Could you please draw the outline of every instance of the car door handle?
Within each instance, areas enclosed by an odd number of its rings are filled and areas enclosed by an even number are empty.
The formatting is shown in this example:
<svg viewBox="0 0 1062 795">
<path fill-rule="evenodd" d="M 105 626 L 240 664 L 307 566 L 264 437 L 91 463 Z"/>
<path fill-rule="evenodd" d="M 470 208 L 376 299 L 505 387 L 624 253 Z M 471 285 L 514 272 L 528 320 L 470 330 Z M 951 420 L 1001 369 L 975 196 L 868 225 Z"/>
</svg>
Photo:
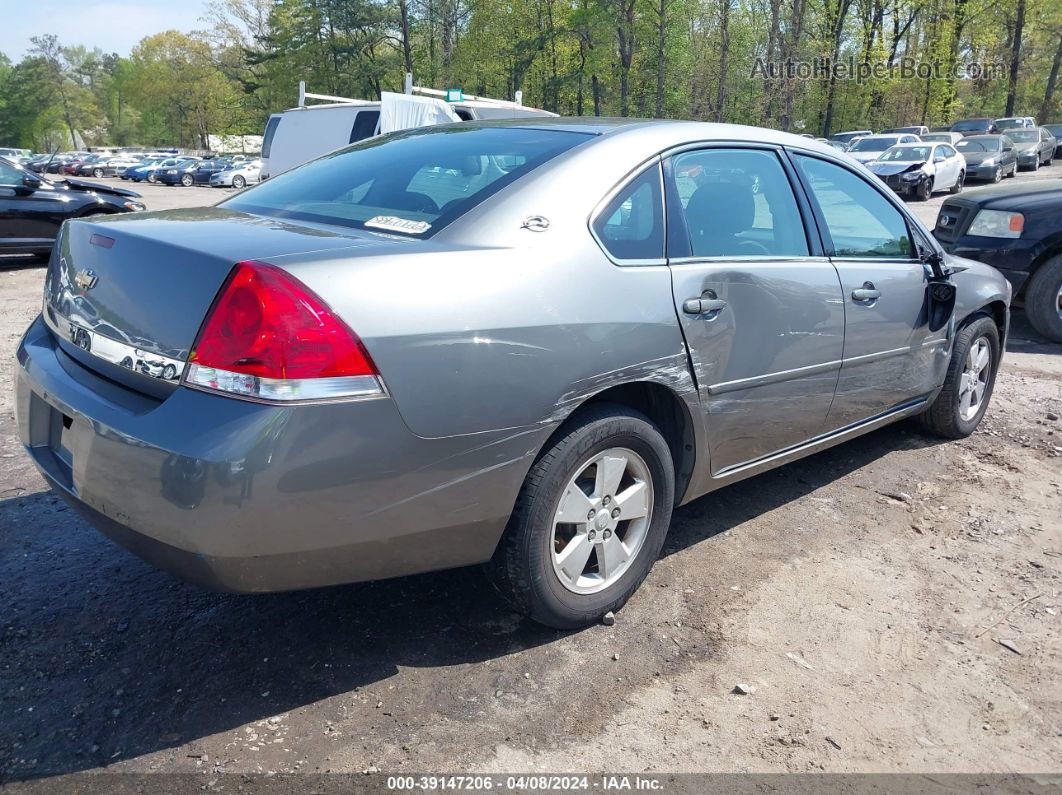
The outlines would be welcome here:
<svg viewBox="0 0 1062 795">
<path fill-rule="evenodd" d="M 865 282 L 861 288 L 853 290 L 851 295 L 853 300 L 859 302 L 871 301 L 880 298 L 881 292 L 870 282 Z"/>
<path fill-rule="evenodd" d="M 726 307 L 727 303 L 725 300 L 714 298 L 694 298 L 686 300 L 683 304 L 683 311 L 688 314 L 697 315 L 709 313 L 716 313 Z"/>
</svg>

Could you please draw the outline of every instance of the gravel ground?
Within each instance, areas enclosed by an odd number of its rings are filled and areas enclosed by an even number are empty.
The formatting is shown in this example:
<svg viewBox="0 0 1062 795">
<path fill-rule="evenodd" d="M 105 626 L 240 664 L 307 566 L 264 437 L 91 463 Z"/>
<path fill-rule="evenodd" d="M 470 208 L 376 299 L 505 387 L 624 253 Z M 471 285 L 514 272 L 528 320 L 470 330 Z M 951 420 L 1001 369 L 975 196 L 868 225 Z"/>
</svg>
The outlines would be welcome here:
<svg viewBox="0 0 1062 795">
<path fill-rule="evenodd" d="M 614 625 L 565 634 L 543 629 L 500 608 L 475 569 L 316 591 L 252 597 L 206 593 L 161 574 L 101 537 L 48 492 L 17 443 L 12 413 L 13 349 L 40 304 L 42 269 L 10 261 L 0 274 L 0 657 L 0 783 L 78 771 L 183 772 L 281 772 L 593 770 L 783 772 L 1051 772 L 1062 767 L 1062 347 L 1039 340 L 1018 312 L 993 402 L 980 431 L 965 441 L 946 443 L 920 435 L 911 425 L 894 426 L 703 498 L 677 511 L 663 557 Z M 216 201 L 221 191 L 146 186 L 141 189 L 153 209 Z M 932 223 L 942 196 L 915 209 Z"/>
</svg>

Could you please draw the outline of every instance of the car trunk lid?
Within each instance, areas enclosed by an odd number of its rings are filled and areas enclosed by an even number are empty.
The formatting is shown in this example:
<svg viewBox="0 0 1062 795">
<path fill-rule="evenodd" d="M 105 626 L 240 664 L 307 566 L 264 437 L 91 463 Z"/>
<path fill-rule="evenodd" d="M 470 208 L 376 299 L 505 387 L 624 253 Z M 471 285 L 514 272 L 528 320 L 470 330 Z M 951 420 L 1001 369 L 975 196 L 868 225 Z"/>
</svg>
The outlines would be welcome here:
<svg viewBox="0 0 1062 795">
<path fill-rule="evenodd" d="M 64 351 L 78 362 L 132 388 L 163 397 L 175 388 L 199 329 L 218 292 L 236 262 L 324 250 L 355 249 L 380 240 L 373 235 L 327 227 L 292 223 L 218 208 L 209 207 L 120 216 L 100 221 L 67 223 L 51 261 L 45 287 L 45 319 Z"/>
</svg>

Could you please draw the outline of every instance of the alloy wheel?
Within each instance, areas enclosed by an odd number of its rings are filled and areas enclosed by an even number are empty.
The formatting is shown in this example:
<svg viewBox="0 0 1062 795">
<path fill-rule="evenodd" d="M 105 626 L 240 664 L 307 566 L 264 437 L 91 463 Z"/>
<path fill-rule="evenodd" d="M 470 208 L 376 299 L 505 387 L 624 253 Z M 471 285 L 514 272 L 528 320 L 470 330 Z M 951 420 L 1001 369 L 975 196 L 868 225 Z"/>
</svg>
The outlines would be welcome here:
<svg viewBox="0 0 1062 795">
<path fill-rule="evenodd" d="M 590 594 L 602 591 L 619 580 L 637 557 L 645 541 L 652 518 L 654 498 L 652 478 L 644 459 L 631 449 L 616 447 L 597 454 L 579 466 L 562 493 L 555 513 L 550 541 L 553 570 L 566 590 L 580 594 Z"/>
<path fill-rule="evenodd" d="M 1061 320 L 1062 318 L 1062 285 L 1060 285 L 1058 292 L 1056 296 L 1056 312 Z"/>
<path fill-rule="evenodd" d="M 988 340 L 984 337 L 978 337 L 970 346 L 959 383 L 959 412 L 962 419 L 968 421 L 975 417 L 981 408 L 991 374 L 991 348 Z"/>
</svg>

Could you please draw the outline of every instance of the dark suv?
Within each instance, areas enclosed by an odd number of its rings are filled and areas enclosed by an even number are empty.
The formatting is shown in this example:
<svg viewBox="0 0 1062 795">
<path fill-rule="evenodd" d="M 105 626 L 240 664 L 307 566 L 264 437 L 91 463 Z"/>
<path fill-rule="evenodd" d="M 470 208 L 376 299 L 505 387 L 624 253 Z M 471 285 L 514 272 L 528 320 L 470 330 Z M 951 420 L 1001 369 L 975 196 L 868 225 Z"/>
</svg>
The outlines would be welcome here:
<svg viewBox="0 0 1062 795">
<path fill-rule="evenodd" d="M 1023 301 L 1027 317 L 1036 330 L 1053 341 L 1062 342 L 1062 178 L 993 186 L 966 192 L 957 197 L 947 199 L 940 209 L 933 234 L 950 253 L 987 263 L 999 269 L 1013 285 L 1015 301 Z"/>
</svg>

